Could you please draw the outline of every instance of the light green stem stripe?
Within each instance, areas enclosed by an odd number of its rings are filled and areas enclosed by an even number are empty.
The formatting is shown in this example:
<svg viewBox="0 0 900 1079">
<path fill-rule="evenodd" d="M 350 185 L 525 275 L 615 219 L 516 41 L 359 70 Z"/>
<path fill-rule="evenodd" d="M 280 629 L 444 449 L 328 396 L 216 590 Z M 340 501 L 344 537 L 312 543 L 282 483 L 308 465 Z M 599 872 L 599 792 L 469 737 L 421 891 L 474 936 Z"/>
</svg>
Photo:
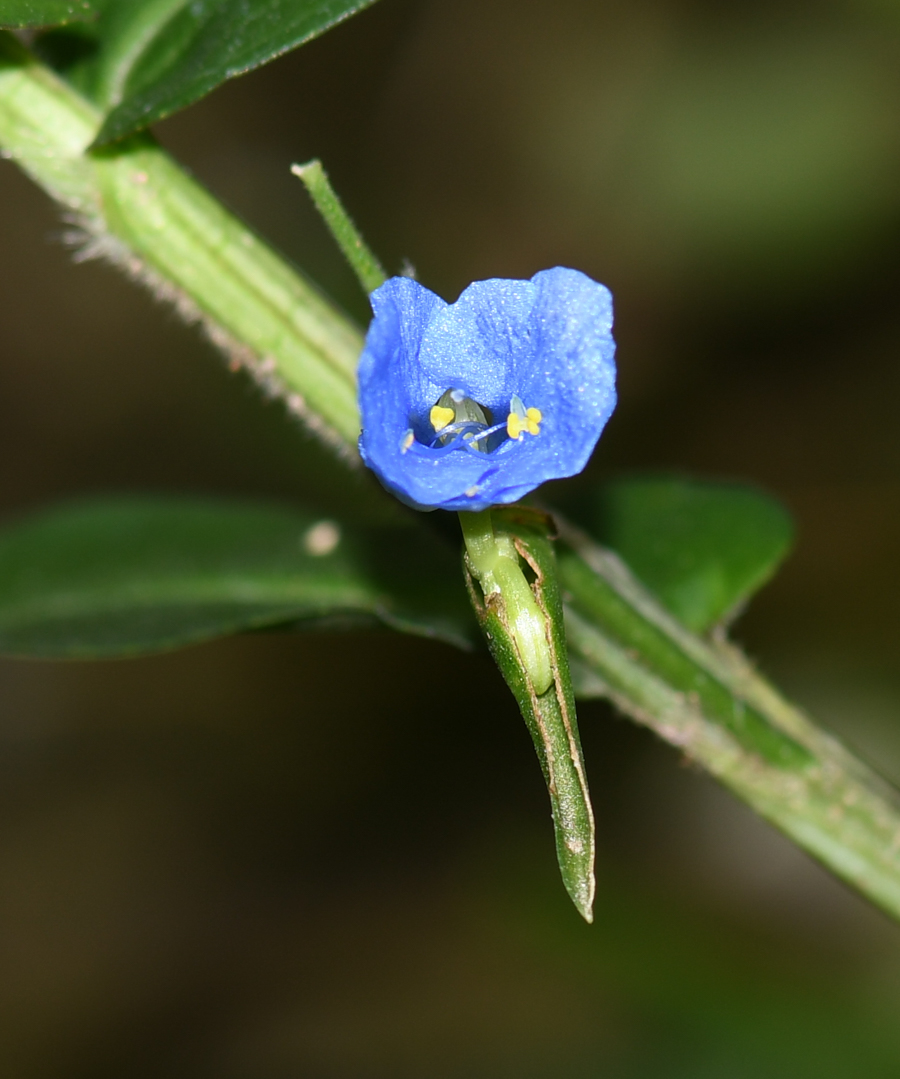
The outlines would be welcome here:
<svg viewBox="0 0 900 1079">
<path fill-rule="evenodd" d="M 85 152 L 99 128 L 101 115 L 84 99 L 34 59 L 9 35 L 0 33 L 0 149 L 79 219 L 89 236 L 88 251 L 109 258 L 174 302 L 187 317 L 201 319 L 215 342 L 343 449 L 354 454 L 360 426 L 354 373 L 363 342 L 359 330 L 308 282 L 214 199 L 147 136 L 139 136 L 101 151 Z"/>
<path fill-rule="evenodd" d="M 592 589 L 570 554 L 560 562 L 563 585 L 569 597 L 565 618 L 569 645 L 581 665 L 580 696 L 603 696 L 685 753 L 826 866 L 893 916 L 900 919 L 900 796 L 885 781 L 795 708 L 761 677 L 738 649 L 723 641 L 710 642 L 690 634 L 664 611 L 618 559 L 563 525 L 563 536 L 604 587 Z M 805 759 L 786 760 L 759 748 L 721 714 L 716 700 L 684 689 L 685 675 L 689 670 L 700 687 L 711 678 L 728 693 L 735 711 L 751 711 L 805 752 Z M 673 684 L 671 665 L 673 648 L 686 665 Z M 638 635 L 644 641 L 639 651 L 629 644 Z"/>
</svg>

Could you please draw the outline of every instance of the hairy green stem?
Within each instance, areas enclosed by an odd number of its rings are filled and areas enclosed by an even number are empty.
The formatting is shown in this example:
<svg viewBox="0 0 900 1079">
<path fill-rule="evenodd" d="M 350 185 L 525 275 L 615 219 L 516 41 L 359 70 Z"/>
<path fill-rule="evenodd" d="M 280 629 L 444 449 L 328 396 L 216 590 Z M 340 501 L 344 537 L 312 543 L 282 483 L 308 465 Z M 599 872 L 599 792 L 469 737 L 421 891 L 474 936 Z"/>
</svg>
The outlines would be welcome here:
<svg viewBox="0 0 900 1079">
<path fill-rule="evenodd" d="M 10 34 L 0 34 L 0 148 L 73 215 L 84 234 L 83 254 L 107 257 L 174 304 L 186 317 L 200 321 L 235 364 L 245 366 L 267 388 L 347 454 L 354 454 L 359 427 L 355 372 L 362 341 L 360 331 L 300 275 L 188 175 L 147 134 L 95 151 L 88 151 L 103 118 L 93 106 L 31 56 Z"/>
<path fill-rule="evenodd" d="M 603 697 L 685 753 L 821 862 L 894 917 L 900 918 L 900 796 L 887 783 L 783 698 L 752 666 L 741 651 L 723 639 L 703 639 L 689 632 L 660 606 L 618 558 L 563 523 L 561 529 L 564 546 L 559 558 L 560 579 L 567 598 L 566 625 L 578 697 Z"/>
</svg>

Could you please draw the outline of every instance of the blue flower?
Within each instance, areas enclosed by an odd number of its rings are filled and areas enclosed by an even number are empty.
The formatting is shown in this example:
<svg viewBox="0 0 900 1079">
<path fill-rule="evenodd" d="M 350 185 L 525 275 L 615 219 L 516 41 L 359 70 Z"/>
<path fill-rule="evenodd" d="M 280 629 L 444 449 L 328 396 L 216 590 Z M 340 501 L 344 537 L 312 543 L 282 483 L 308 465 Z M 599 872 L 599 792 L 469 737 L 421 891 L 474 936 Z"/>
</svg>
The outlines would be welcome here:
<svg viewBox="0 0 900 1079">
<path fill-rule="evenodd" d="M 358 368 L 362 426 L 360 450 L 364 460 L 389 490 L 417 509 L 477 510 L 518 500 L 546 480 L 574 475 L 583 469 L 616 403 L 611 294 L 607 289 L 576 270 L 559 267 L 537 273 L 530 281 L 495 279 L 472 283 L 452 305 L 409 278 L 393 277 L 371 294 L 374 316 Z"/>
</svg>

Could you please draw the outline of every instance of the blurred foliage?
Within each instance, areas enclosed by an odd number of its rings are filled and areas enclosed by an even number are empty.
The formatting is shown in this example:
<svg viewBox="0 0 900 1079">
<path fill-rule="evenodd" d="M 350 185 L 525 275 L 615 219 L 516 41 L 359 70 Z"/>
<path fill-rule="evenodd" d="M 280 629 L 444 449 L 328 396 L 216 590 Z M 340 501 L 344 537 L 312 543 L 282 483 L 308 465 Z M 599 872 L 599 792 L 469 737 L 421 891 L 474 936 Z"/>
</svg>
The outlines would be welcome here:
<svg viewBox="0 0 900 1079">
<path fill-rule="evenodd" d="M 259 635 L 160 658 L 94 665 L 0 664 L 3 795 L 0 801 L 0 1061 L 25 1079 L 146 1075 L 260 1079 L 275 1076 L 652 1076 L 886 1079 L 897 1072 L 898 932 L 706 780 L 599 704 L 578 715 L 599 825 L 600 895 L 594 927 L 579 927 L 546 854 L 546 797 L 513 703 L 486 660 L 424 641 L 357 633 L 349 636 Z M 395 271 L 406 256 L 449 299 L 471 279 L 573 264 L 609 284 L 616 294 L 622 400 L 584 485 L 625 468 L 748 479 L 782 498 L 798 521 L 798 549 L 735 629 L 767 672 L 888 772 L 900 777 L 900 594 L 895 565 L 900 536 L 898 196 L 900 8 L 883 0 L 738 4 L 712 0 L 489 0 L 382 0 L 368 11 L 159 125 L 158 136 L 210 186 L 364 320 L 356 286 L 287 167 L 318 155 L 374 248 Z M 384 512 L 366 477 L 349 477 L 239 377 L 226 378 L 206 345 L 105 268 L 69 266 L 53 211 L 11 166 L 2 167 L 1 494 L 8 515 L 61 495 L 141 489 L 296 498 L 336 517 L 349 499 L 374 519 Z"/>
<path fill-rule="evenodd" d="M 426 533 L 411 528 L 365 529 L 315 517 L 292 508 L 228 500 L 129 498 L 83 502 L 56 507 L 0 532 L 0 654 L 23 657 L 84 659 L 129 656 L 180 647 L 236 633 L 277 626 L 373 623 L 443 640 L 458 647 L 470 647 L 474 628 L 453 551 Z"/>
<path fill-rule="evenodd" d="M 0 5 L 0 27 L 20 28 L 48 26 L 76 21 L 84 21 L 96 18 L 98 9 L 87 0 L 1 0 Z"/>
</svg>

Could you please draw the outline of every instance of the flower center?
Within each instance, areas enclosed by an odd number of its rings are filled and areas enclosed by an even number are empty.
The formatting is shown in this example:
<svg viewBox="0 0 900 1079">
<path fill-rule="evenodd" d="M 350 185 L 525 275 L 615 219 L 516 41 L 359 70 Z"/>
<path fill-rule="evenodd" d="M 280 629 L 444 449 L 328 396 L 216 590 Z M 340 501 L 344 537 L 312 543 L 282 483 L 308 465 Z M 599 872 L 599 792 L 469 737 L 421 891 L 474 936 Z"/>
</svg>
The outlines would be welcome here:
<svg viewBox="0 0 900 1079">
<path fill-rule="evenodd" d="M 491 427 L 489 411 L 459 389 L 447 389 L 429 412 L 429 421 L 437 436 L 432 444 L 447 446 L 459 439 L 471 444 L 478 452 L 488 452 L 487 441 L 485 434 Z"/>
<path fill-rule="evenodd" d="M 533 407 L 526 408 L 519 395 L 513 395 L 505 421 L 494 424 L 490 410 L 458 389 L 451 388 L 445 391 L 429 411 L 428 422 L 434 433 L 432 437 L 418 438 L 412 429 L 407 430 L 401 444 L 401 452 L 405 453 L 418 443 L 430 449 L 439 449 L 445 452 L 456 450 L 485 454 L 492 453 L 507 441 L 523 441 L 526 434 L 536 436 L 540 434 L 540 425 L 543 418 L 541 410 Z"/>
<path fill-rule="evenodd" d="M 432 449 L 457 450 L 486 454 L 492 452 L 507 440 L 522 441 L 526 433 L 536 437 L 540 433 L 541 411 L 536 408 L 527 408 L 516 394 L 512 397 L 505 422 L 493 424 L 490 410 L 465 394 L 462 390 L 452 388 L 445 391 L 429 411 L 428 421 L 435 435 L 430 441 L 422 440 L 422 444 Z M 409 429 L 402 442 L 402 452 L 407 452 L 417 441 L 415 434 Z"/>
</svg>

